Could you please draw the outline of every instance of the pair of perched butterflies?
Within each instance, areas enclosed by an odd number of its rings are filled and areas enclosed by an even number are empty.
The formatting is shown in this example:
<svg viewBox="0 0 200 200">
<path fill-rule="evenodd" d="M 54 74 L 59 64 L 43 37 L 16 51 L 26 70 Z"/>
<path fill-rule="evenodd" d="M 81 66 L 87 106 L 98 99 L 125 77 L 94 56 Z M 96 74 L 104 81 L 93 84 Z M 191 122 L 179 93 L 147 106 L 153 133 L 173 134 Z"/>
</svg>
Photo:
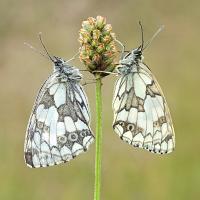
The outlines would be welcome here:
<svg viewBox="0 0 200 200">
<path fill-rule="evenodd" d="M 28 125 L 27 130 L 24 149 L 25 153 L 25 161 L 28 166 L 36 168 L 51 166 L 66 162 L 74 158 L 81 153 L 88 150 L 90 144 L 95 140 L 90 127 L 90 112 L 87 98 L 80 83 L 82 77 L 78 69 L 69 65 L 61 58 L 49 56 L 54 64 L 54 72 L 44 83 L 41 88 L 36 99 Z M 116 83 L 113 100 L 113 105 L 114 117 L 113 128 L 122 140 L 134 146 L 146 149 L 152 152 L 162 154 L 172 152 L 175 146 L 175 137 L 172 122 L 166 101 L 160 88 L 155 78 L 148 67 L 142 61 L 143 44 L 137 48 L 126 54 L 120 61 L 117 71 L 120 76 Z"/>
</svg>

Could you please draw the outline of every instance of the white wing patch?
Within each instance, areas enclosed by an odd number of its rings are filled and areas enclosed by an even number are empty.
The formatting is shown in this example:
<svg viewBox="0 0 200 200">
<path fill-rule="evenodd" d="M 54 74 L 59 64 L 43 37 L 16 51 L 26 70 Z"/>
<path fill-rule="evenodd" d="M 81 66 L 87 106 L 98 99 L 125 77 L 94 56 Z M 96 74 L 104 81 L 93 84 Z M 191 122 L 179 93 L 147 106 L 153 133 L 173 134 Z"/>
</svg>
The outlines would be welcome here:
<svg viewBox="0 0 200 200">
<path fill-rule="evenodd" d="M 89 126 L 90 114 L 87 98 L 81 86 L 78 82 L 62 79 L 62 80 L 54 73 L 43 85 L 38 94 L 28 126 L 25 141 L 24 152 L 25 150 L 25 161 L 28 166 L 34 168 L 51 166 L 66 162 L 72 159 L 81 153 L 87 150 L 94 139 L 92 132 Z"/>
<path fill-rule="evenodd" d="M 65 103 L 66 101 L 66 87 L 64 83 L 63 83 L 59 84 L 59 85 L 54 95 L 54 101 L 57 108 L 61 105 Z"/>
<path fill-rule="evenodd" d="M 133 65 L 138 70 L 134 70 L 134 71 L 121 76 L 117 81 L 115 87 L 113 102 L 114 117 L 113 128 L 115 132 L 119 135 L 121 139 L 135 147 L 144 148 L 151 152 L 162 154 L 172 152 L 175 147 L 175 136 L 174 132 L 171 118 L 167 104 L 164 96 L 161 90 L 159 85 L 150 70 L 142 62 L 138 65 Z"/>
</svg>

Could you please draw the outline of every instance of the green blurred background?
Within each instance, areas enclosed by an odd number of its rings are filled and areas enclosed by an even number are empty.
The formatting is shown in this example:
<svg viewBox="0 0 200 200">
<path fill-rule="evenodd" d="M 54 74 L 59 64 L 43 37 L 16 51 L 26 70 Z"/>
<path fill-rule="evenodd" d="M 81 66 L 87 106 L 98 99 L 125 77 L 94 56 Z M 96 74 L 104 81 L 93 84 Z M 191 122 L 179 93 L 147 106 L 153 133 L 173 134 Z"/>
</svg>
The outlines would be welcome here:
<svg viewBox="0 0 200 200">
<path fill-rule="evenodd" d="M 0 118 L 0 200 L 93 200 L 94 172 L 94 143 L 87 153 L 66 164 L 43 169 L 30 169 L 25 166 L 23 158 L 23 146 L 26 126 L 37 91 L 42 83 L 52 71 L 52 64 L 41 56 L 36 54 L 23 44 L 24 40 L 41 49 L 36 35 L 41 31 L 47 47 L 51 53 L 66 58 L 70 58 L 76 53 L 79 46 L 77 39 L 82 20 L 90 16 L 102 15 L 106 17 L 108 22 L 112 24 L 113 30 L 128 49 L 134 48 L 140 44 L 141 36 L 138 21 L 141 20 L 144 26 L 145 40 L 149 39 L 159 26 L 165 24 L 165 29 L 154 41 L 145 53 L 145 61 L 150 67 L 157 78 L 167 98 L 173 119 L 176 135 L 176 149 L 172 154 L 160 156 L 149 153 L 143 150 L 134 148 L 122 142 L 112 130 L 111 126 L 113 117 L 111 107 L 113 86 L 116 77 L 110 76 L 104 79 L 103 94 L 103 137 L 102 200 L 177 200 L 200 199 L 200 143 L 199 120 L 200 106 L 198 105 L 200 96 L 197 87 L 200 83 L 199 75 L 200 71 L 199 63 L 200 11 L 200 0 L 180 0 L 168 1 L 156 0 L 152 1 L 130 0 L 109 0 L 105 1 L 87 0 L 58 1 L 38 0 L 0 0 Z M 95 130 L 95 89 L 93 84 L 85 87 L 89 98 L 92 115 L 92 129 Z M 77 59 L 72 63 L 83 68 Z M 92 76 L 85 74 L 85 78 L 92 78 Z"/>
</svg>

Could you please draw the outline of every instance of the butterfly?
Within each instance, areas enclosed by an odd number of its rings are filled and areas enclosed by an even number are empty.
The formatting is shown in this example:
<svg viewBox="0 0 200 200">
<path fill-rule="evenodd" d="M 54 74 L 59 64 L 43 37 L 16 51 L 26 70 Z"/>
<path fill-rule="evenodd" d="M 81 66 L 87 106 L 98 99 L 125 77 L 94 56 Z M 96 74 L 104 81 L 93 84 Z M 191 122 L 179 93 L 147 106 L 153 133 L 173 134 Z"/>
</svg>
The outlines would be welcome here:
<svg viewBox="0 0 200 200">
<path fill-rule="evenodd" d="M 61 58 L 54 56 L 50 56 L 46 50 L 46 52 L 50 59 L 54 65 L 54 71 L 44 83 L 39 91 L 28 123 L 24 147 L 24 155 L 26 164 L 30 167 L 37 168 L 51 166 L 66 162 L 74 158 L 81 153 L 87 151 L 94 138 L 93 134 L 89 125 L 90 121 L 90 114 L 88 102 L 86 95 L 80 83 L 82 76 L 77 68 L 69 65 Z"/>
<path fill-rule="evenodd" d="M 143 61 L 143 51 L 147 46 L 144 47 L 143 36 L 143 30 L 141 25 L 142 35 L 142 44 L 138 48 L 134 49 L 122 57 L 117 68 L 118 73 L 120 74 L 120 78 L 116 81 L 112 106 L 113 107 L 114 115 L 113 129 L 119 136 L 122 140 L 135 147 L 142 148 L 154 153 L 163 154 L 172 152 L 175 147 L 175 136 L 172 121 L 167 103 L 162 91 L 155 77 L 149 68 Z M 149 44 L 161 29 L 159 29 L 148 44 Z"/>
</svg>

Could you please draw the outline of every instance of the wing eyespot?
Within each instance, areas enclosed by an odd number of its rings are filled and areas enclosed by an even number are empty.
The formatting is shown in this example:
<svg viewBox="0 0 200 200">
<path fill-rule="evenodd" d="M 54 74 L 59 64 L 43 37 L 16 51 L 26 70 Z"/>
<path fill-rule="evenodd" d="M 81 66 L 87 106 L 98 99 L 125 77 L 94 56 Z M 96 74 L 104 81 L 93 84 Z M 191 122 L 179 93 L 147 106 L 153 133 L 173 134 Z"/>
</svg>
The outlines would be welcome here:
<svg viewBox="0 0 200 200">
<path fill-rule="evenodd" d="M 84 136 L 85 138 L 87 134 L 87 130 L 84 130 L 80 132 L 80 136 L 83 138 Z"/>
<path fill-rule="evenodd" d="M 135 127 L 134 124 L 128 124 L 127 126 L 127 130 L 130 131 L 134 131 Z"/>
<path fill-rule="evenodd" d="M 72 142 L 74 142 L 78 140 L 78 134 L 74 133 L 70 133 L 68 136 L 68 140 Z"/>
<path fill-rule="evenodd" d="M 67 137 L 65 136 L 60 136 L 59 135 L 58 140 L 61 144 L 65 144 L 67 141 Z"/>
<path fill-rule="evenodd" d="M 160 122 L 157 121 L 153 122 L 153 127 L 159 127 L 159 123 Z"/>
<path fill-rule="evenodd" d="M 48 126 L 44 125 L 44 132 L 49 132 L 50 130 L 50 128 Z"/>
<path fill-rule="evenodd" d="M 39 121 L 37 122 L 37 126 L 40 130 L 41 129 L 44 127 L 44 123 L 43 123 Z"/>
<path fill-rule="evenodd" d="M 125 126 L 125 123 L 122 121 L 121 122 L 120 120 L 119 125 L 123 127 Z"/>
</svg>

